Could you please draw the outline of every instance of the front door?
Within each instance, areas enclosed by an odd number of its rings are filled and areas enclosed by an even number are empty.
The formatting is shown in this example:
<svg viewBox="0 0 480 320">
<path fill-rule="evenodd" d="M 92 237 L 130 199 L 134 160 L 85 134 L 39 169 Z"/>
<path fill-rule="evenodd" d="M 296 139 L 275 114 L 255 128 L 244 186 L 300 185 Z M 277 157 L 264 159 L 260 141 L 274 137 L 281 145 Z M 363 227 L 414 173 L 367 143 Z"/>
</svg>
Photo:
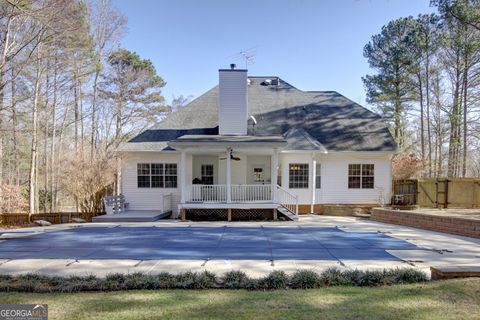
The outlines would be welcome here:
<svg viewBox="0 0 480 320">
<path fill-rule="evenodd" d="M 256 184 L 265 184 L 265 167 L 262 165 L 254 165 L 252 168 L 252 172 L 251 172 L 253 179 L 253 183 Z"/>
</svg>

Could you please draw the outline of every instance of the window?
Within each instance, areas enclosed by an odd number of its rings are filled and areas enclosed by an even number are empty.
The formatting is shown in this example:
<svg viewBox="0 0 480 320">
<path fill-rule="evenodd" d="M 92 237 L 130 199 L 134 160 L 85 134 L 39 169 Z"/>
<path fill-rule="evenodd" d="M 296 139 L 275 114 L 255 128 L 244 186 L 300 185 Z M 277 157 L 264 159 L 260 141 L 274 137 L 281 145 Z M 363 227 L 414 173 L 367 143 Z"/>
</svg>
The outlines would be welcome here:
<svg viewBox="0 0 480 320">
<path fill-rule="evenodd" d="M 150 188 L 150 164 L 146 164 L 140 163 L 138 164 L 137 165 L 137 182 L 138 188 Z"/>
<path fill-rule="evenodd" d="M 263 168 L 259 168 L 257 167 L 253 169 L 254 173 L 254 182 L 263 182 Z"/>
<path fill-rule="evenodd" d="M 177 188 L 177 164 L 165 164 L 165 188 Z"/>
<path fill-rule="evenodd" d="M 213 185 L 214 183 L 214 168 L 212 164 L 201 165 L 201 176 L 202 184 L 209 185 Z"/>
<path fill-rule="evenodd" d="M 291 163 L 289 166 L 289 188 L 294 189 L 308 189 L 309 185 L 308 183 L 309 177 L 309 171 L 308 164 L 296 163 Z"/>
<path fill-rule="evenodd" d="M 163 170 L 163 164 L 151 164 L 151 187 L 154 188 L 162 188 L 164 187 Z"/>
<path fill-rule="evenodd" d="M 138 163 L 137 166 L 137 184 L 138 188 L 177 188 L 177 164 L 147 163 Z"/>
<path fill-rule="evenodd" d="M 316 165 L 316 174 L 315 178 L 316 180 L 315 185 L 316 183 L 316 189 L 321 189 L 321 165 L 322 164 L 318 163 Z"/>
<path fill-rule="evenodd" d="M 351 189 L 357 188 L 358 189 L 374 189 L 374 164 L 349 164 L 348 171 L 348 188 Z"/>
<path fill-rule="evenodd" d="M 279 164 L 277 170 L 277 184 L 278 186 L 282 186 L 282 171 L 281 164 Z"/>
</svg>

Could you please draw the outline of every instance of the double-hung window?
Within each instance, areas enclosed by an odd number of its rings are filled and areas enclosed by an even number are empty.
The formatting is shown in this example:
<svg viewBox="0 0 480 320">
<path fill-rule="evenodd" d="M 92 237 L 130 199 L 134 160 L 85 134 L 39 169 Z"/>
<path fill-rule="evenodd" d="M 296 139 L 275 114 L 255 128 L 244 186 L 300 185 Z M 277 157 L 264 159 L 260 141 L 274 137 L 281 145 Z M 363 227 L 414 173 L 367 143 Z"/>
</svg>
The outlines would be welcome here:
<svg viewBox="0 0 480 320">
<path fill-rule="evenodd" d="M 213 185 L 214 183 L 214 166 L 211 164 L 206 164 L 201 166 L 201 178 L 202 184 L 207 185 Z"/>
<path fill-rule="evenodd" d="M 177 164 L 167 163 L 137 163 L 137 188 L 177 188 Z"/>
<path fill-rule="evenodd" d="M 315 185 L 316 189 L 321 189 L 321 164 L 319 163 L 316 164 L 316 168 Z"/>
<path fill-rule="evenodd" d="M 374 189 L 374 164 L 349 164 L 348 169 L 348 189 Z"/>
<path fill-rule="evenodd" d="M 289 166 L 289 188 L 292 189 L 308 189 L 309 187 L 309 167 L 308 163 L 290 163 Z"/>
</svg>

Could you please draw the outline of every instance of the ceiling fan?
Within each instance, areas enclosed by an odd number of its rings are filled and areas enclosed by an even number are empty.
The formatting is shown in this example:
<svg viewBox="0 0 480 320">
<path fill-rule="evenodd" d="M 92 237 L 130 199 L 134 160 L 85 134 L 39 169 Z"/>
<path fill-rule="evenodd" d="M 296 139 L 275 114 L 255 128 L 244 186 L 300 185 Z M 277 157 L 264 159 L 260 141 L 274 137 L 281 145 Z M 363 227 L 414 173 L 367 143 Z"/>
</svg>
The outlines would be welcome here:
<svg viewBox="0 0 480 320">
<path fill-rule="evenodd" d="M 238 157 L 235 157 L 233 154 L 233 150 L 230 150 L 230 159 L 235 161 L 239 161 L 242 159 Z M 220 158 L 220 160 L 225 160 L 228 158 L 224 157 L 226 158 Z"/>
</svg>

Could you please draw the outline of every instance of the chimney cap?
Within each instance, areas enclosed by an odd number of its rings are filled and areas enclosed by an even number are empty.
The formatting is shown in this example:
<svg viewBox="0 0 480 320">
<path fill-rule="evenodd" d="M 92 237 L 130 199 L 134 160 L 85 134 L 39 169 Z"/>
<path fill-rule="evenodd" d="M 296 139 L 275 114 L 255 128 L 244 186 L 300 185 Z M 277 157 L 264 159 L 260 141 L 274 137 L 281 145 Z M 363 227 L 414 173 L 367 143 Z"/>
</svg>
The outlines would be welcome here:
<svg viewBox="0 0 480 320">
<path fill-rule="evenodd" d="M 236 64 L 232 63 L 230 65 L 231 70 L 235 70 L 236 68 Z"/>
</svg>

